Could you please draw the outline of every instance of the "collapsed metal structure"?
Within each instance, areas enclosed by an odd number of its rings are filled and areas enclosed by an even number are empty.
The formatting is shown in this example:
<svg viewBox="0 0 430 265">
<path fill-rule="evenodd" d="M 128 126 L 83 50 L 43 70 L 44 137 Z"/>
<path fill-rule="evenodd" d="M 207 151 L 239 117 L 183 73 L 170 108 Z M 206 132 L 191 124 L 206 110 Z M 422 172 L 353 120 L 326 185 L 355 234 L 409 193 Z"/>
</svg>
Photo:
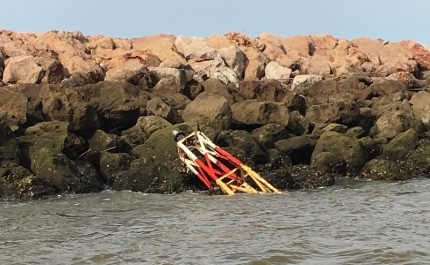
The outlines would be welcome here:
<svg viewBox="0 0 430 265">
<path fill-rule="evenodd" d="M 218 187 L 225 193 L 229 195 L 233 195 L 237 192 L 241 192 L 250 194 L 261 193 L 282 193 L 274 187 L 257 173 L 248 166 L 244 164 L 238 159 L 223 149 L 216 145 L 205 135 L 200 131 L 196 131 L 186 136 L 183 132 L 173 131 L 174 138 L 177 143 L 178 154 L 180 159 L 188 169 L 194 173 L 203 183 L 209 190 L 215 189 L 212 184 L 214 181 Z"/>
</svg>

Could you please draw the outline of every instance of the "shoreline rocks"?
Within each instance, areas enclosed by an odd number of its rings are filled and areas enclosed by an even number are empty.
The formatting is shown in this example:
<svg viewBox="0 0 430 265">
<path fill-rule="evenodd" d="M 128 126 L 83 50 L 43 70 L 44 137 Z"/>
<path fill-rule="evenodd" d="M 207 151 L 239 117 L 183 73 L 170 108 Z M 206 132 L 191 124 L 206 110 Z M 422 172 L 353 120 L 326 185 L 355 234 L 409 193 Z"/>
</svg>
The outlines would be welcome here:
<svg viewBox="0 0 430 265">
<path fill-rule="evenodd" d="M 79 32 L 51 31 L 43 34 L 20 33 L 4 30 L 0 32 L 0 178 L 0 197 L 38 198 L 65 192 L 84 193 L 107 189 L 165 193 L 199 190 L 204 187 L 195 176 L 185 171 L 177 156 L 176 146 L 170 132 L 175 129 L 190 133 L 198 127 L 216 143 L 255 169 L 280 189 L 299 189 L 333 185 L 338 176 L 391 181 L 405 180 L 417 176 L 430 176 L 430 161 L 426 155 L 430 147 L 429 102 L 430 96 L 430 52 L 422 45 L 409 41 L 391 43 L 365 38 L 347 40 L 327 35 L 283 37 L 265 33 L 255 39 L 237 32 L 200 38 L 159 34 L 131 40 L 98 36 L 84 36 Z"/>
</svg>

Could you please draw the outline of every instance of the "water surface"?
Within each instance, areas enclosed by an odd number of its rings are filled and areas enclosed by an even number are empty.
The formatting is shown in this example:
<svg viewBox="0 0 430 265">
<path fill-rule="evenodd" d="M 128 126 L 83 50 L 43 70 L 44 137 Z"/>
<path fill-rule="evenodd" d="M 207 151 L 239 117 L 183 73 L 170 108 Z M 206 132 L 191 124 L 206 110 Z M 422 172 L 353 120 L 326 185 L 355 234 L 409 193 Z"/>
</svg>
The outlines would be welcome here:
<svg viewBox="0 0 430 265">
<path fill-rule="evenodd" d="M 29 201 L 0 201 L 0 264 L 248 264 L 253 265 L 276 264 L 430 264 L 430 179 L 419 179 L 400 183 L 360 182 L 342 183 L 333 187 L 310 191 L 287 192 L 280 195 L 265 195 L 210 196 L 190 192 L 173 195 L 163 195 L 106 191 L 99 194 L 81 195 L 66 195 L 45 200 Z"/>
</svg>

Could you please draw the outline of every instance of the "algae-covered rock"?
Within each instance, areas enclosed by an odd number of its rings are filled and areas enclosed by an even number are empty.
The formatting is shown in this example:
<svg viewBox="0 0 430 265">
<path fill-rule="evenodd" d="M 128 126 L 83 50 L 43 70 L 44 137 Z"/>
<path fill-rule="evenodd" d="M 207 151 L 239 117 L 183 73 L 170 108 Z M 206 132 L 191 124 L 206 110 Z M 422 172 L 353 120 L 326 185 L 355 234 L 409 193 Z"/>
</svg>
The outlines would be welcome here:
<svg viewBox="0 0 430 265">
<path fill-rule="evenodd" d="M 381 159 L 372 159 L 365 164 L 359 176 L 362 178 L 374 180 L 382 180 L 403 181 L 412 178 L 413 176 L 399 164 L 389 160 Z"/>
<path fill-rule="evenodd" d="M 359 140 L 355 137 L 351 137 L 346 135 L 331 131 L 327 131 L 321 135 L 317 142 L 314 150 L 312 154 L 311 165 L 331 164 L 328 160 L 327 162 L 319 160 L 322 159 L 327 159 L 332 160 L 331 157 L 326 155 L 322 156 L 318 154 L 326 152 L 332 153 L 334 155 L 343 159 L 346 169 L 346 174 L 353 174 L 358 172 L 366 162 L 363 148 L 360 144 Z"/>
</svg>

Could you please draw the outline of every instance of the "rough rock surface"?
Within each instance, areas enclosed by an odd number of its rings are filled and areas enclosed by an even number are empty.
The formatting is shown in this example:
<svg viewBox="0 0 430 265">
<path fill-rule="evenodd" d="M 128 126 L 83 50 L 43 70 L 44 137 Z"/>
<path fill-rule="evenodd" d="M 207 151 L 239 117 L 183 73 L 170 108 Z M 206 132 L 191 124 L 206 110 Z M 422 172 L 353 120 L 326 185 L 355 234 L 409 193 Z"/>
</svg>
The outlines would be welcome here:
<svg viewBox="0 0 430 265">
<path fill-rule="evenodd" d="M 0 197 L 40 198 L 64 192 L 96 192 L 108 187 L 115 190 L 167 193 L 205 189 L 196 177 L 185 170 L 178 157 L 172 129 L 189 133 L 199 128 L 215 142 L 257 170 L 276 186 L 282 189 L 316 188 L 333 184 L 337 177 L 350 176 L 375 180 L 397 181 L 419 176 L 430 177 L 430 120 L 429 109 L 430 51 L 420 44 L 410 41 L 387 43 L 367 38 L 349 40 L 328 35 L 315 35 L 286 37 L 265 33 L 254 38 L 235 32 L 201 38 L 160 34 L 131 39 L 125 39 L 100 36 L 84 36 L 81 32 L 51 31 L 43 33 L 22 33 L 0 30 Z"/>
</svg>

